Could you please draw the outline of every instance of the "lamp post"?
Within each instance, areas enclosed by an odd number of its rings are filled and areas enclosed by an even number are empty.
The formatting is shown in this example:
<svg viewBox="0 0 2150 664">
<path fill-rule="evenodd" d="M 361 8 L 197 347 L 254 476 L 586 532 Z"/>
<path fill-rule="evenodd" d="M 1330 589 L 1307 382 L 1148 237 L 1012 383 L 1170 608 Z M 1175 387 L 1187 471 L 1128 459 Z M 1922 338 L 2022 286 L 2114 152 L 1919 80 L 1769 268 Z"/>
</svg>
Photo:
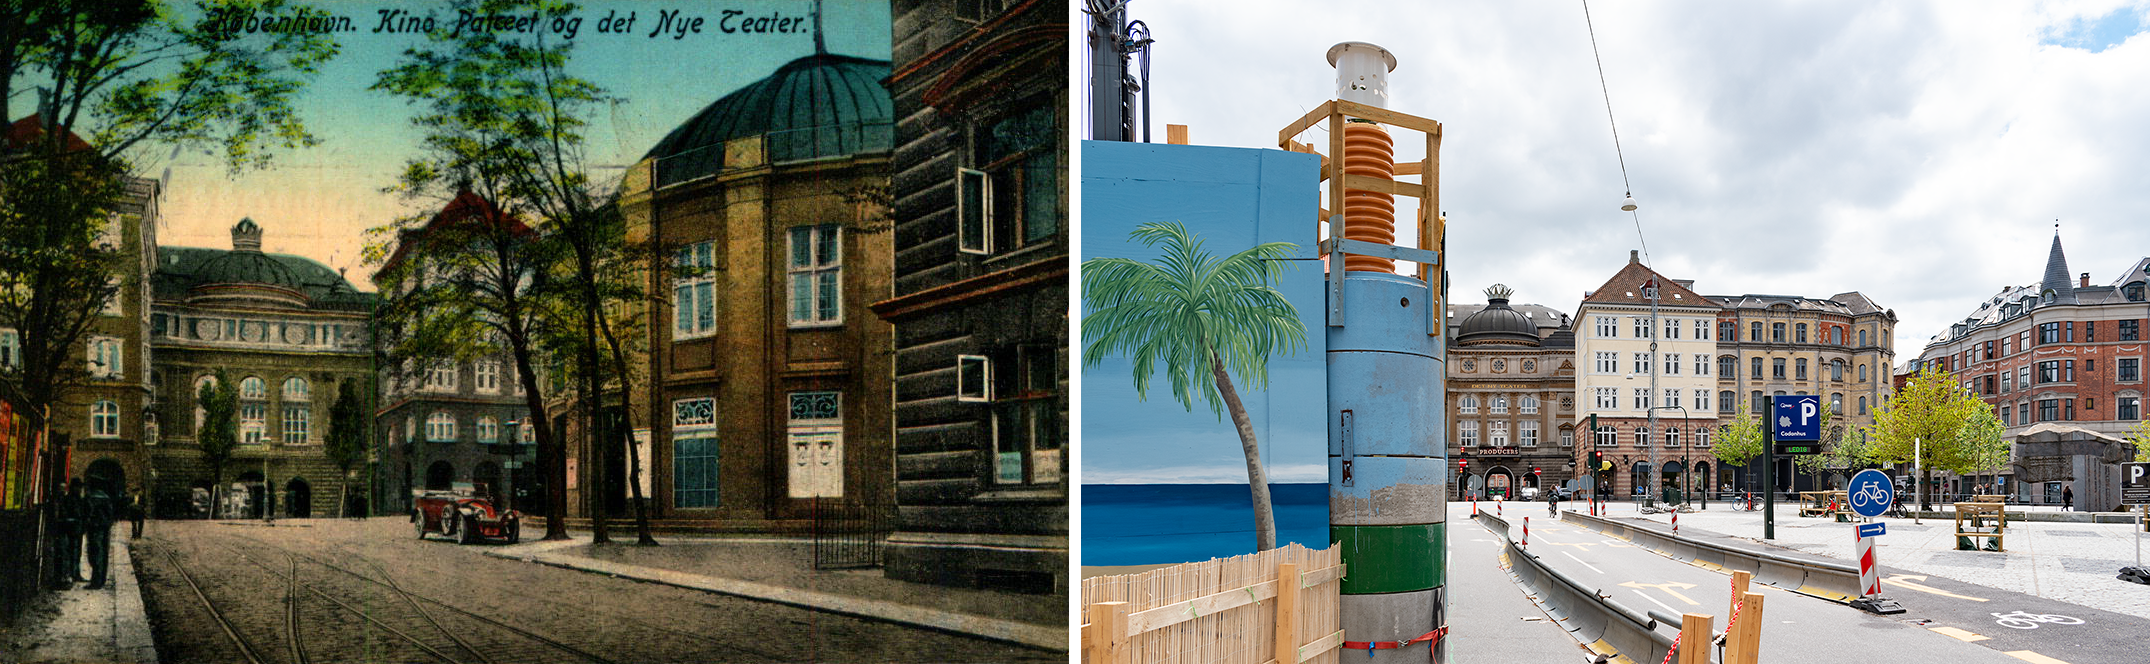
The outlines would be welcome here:
<svg viewBox="0 0 2150 664">
<path fill-rule="evenodd" d="M 508 458 L 502 465 L 507 475 L 501 479 L 509 486 L 504 490 L 497 490 L 507 509 L 515 509 L 517 502 L 514 497 L 521 488 L 515 481 L 513 472 L 519 464 L 515 457 L 519 456 L 521 447 L 520 428 L 522 423 L 514 418 L 503 422 L 506 429 Z"/>
</svg>

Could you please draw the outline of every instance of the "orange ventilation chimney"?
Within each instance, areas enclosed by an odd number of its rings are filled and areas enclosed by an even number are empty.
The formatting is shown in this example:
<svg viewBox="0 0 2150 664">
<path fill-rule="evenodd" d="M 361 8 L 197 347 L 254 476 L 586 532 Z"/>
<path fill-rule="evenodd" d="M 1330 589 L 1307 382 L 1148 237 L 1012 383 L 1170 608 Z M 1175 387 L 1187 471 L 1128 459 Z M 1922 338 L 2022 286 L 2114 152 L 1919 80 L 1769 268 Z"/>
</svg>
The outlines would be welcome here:
<svg viewBox="0 0 2150 664">
<path fill-rule="evenodd" d="M 1328 60 L 1337 70 L 1337 98 L 1381 108 L 1388 106 L 1387 76 L 1396 66 L 1395 56 L 1380 47 L 1366 42 L 1344 42 L 1334 46 L 1327 53 Z M 1395 178 L 1394 145 L 1388 131 L 1369 120 L 1353 119 L 1343 125 L 1342 173 L 1348 176 L 1364 176 L 1389 181 Z M 1340 210 L 1349 221 L 1343 237 L 1383 245 L 1396 245 L 1394 196 L 1385 192 L 1351 187 L 1347 184 Z M 1360 255 L 1345 255 L 1346 271 L 1395 273 L 1394 262 L 1388 258 Z"/>
</svg>

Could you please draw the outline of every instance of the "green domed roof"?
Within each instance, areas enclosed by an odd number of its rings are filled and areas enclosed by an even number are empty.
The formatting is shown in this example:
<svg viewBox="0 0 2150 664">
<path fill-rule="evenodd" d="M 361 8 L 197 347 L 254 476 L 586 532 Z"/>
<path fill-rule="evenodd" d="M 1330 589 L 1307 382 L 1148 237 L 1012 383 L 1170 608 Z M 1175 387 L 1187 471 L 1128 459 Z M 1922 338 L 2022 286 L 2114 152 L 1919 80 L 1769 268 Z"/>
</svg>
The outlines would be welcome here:
<svg viewBox="0 0 2150 664">
<path fill-rule="evenodd" d="M 891 62 L 829 54 L 818 54 L 795 59 L 767 77 L 720 98 L 671 131 L 644 156 L 661 160 L 742 137 L 771 134 L 769 149 L 772 162 L 888 150 L 891 143 L 892 101 L 881 81 L 891 75 Z"/>
<path fill-rule="evenodd" d="M 194 275 L 200 285 L 223 284 L 263 284 L 303 292 L 302 284 L 292 270 L 279 261 L 259 252 L 249 251 L 231 251 L 215 257 L 204 263 Z"/>
</svg>

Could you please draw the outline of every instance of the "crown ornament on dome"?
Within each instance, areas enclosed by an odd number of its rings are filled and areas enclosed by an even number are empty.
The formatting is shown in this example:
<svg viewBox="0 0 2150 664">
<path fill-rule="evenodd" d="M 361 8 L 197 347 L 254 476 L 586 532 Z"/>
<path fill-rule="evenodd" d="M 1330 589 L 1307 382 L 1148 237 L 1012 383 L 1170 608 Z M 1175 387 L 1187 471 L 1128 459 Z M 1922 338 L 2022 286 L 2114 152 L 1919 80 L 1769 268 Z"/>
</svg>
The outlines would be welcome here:
<svg viewBox="0 0 2150 664">
<path fill-rule="evenodd" d="M 1510 298 L 1513 292 L 1511 288 L 1503 284 L 1496 283 L 1483 291 L 1489 300 L 1505 300 Z"/>
</svg>

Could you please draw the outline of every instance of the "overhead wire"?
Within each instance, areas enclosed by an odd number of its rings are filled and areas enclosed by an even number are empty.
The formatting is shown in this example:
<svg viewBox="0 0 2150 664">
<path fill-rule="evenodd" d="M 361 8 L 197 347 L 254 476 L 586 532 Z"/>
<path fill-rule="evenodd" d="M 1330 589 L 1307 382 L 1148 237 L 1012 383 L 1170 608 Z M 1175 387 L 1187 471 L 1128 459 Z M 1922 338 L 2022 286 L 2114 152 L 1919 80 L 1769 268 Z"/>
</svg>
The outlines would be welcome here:
<svg viewBox="0 0 2150 664">
<path fill-rule="evenodd" d="M 1632 185 L 1624 161 L 1624 153 L 1621 147 L 1617 131 L 1617 125 L 1609 97 L 1609 91 L 1594 31 L 1594 23 L 1589 13 L 1587 0 L 1581 0 L 1593 52 L 1593 57 L 1601 83 L 1601 91 L 1607 111 L 1608 120 L 1627 197 L 1632 197 Z M 1639 212 L 1630 210 L 1630 214 L 1635 226 L 1645 265 L 1649 265 L 1649 252 L 1646 239 L 1639 221 Z"/>
</svg>

